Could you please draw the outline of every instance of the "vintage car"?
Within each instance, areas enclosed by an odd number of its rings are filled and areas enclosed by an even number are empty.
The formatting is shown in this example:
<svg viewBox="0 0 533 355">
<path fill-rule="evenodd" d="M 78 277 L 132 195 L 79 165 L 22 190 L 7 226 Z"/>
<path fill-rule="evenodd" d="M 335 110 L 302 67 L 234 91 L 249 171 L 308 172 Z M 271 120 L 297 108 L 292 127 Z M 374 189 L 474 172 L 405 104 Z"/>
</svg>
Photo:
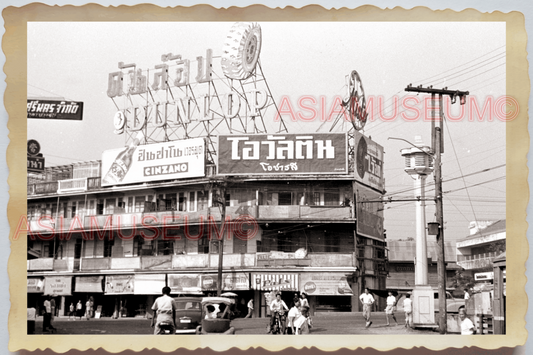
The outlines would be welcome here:
<svg viewBox="0 0 533 355">
<path fill-rule="evenodd" d="M 458 313 L 460 308 L 464 308 L 465 306 L 465 301 L 464 299 L 456 298 L 453 297 L 450 292 L 446 291 L 446 312 L 449 313 Z M 434 306 L 435 312 L 439 312 L 439 297 L 438 292 L 434 292 Z"/>
<path fill-rule="evenodd" d="M 230 310 L 231 301 L 229 298 L 221 297 L 204 297 L 201 302 L 202 315 L 201 318 L 201 325 L 197 326 L 196 330 L 196 334 L 235 334 L 235 328 L 231 327 Z"/>
<path fill-rule="evenodd" d="M 175 318 L 176 334 L 195 334 L 197 326 L 201 323 L 202 315 L 202 309 L 201 305 L 202 297 L 175 297 L 174 300 L 176 307 Z"/>
</svg>

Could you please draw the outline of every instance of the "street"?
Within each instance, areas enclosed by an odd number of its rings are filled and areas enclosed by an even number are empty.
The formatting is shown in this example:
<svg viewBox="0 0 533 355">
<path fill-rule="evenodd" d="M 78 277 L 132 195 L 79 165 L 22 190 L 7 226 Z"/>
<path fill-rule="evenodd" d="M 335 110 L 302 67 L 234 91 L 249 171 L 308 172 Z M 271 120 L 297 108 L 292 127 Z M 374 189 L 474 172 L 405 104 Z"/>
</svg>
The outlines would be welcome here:
<svg viewBox="0 0 533 355">
<path fill-rule="evenodd" d="M 408 329 L 404 327 L 404 314 L 400 313 L 396 315 L 399 324 L 397 327 L 392 321 L 391 326 L 386 326 L 385 312 L 374 312 L 371 319 L 373 323 L 371 327 L 365 329 L 365 323 L 361 313 L 336 313 L 314 316 L 311 334 L 399 334 L 422 335 L 436 335 L 439 333 L 430 330 Z M 66 318 L 56 318 L 52 323 L 57 330 L 55 334 L 100 334 L 104 335 L 117 334 L 152 334 L 153 330 L 150 326 L 150 320 L 145 318 L 128 318 L 114 319 L 108 318 L 87 320 L 83 318 L 74 320 Z M 266 334 L 266 327 L 269 322 L 269 318 L 238 318 L 232 321 L 232 326 L 236 327 L 236 334 Z M 42 334 L 42 317 L 39 317 L 36 323 L 36 334 Z"/>
</svg>

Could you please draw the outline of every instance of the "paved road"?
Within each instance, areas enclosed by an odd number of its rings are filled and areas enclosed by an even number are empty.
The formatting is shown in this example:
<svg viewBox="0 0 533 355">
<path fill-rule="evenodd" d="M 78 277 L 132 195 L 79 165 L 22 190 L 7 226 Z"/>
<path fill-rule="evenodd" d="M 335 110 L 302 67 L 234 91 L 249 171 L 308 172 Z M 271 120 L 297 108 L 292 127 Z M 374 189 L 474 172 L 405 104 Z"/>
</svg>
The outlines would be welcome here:
<svg viewBox="0 0 533 355">
<path fill-rule="evenodd" d="M 369 328 L 365 328 L 365 322 L 360 313 L 351 313 L 324 315 L 318 315 L 313 318 L 314 327 L 310 330 L 312 334 L 414 334 L 418 335 L 427 334 L 439 334 L 429 330 L 413 330 L 404 328 L 404 314 L 397 314 L 399 325 L 386 326 L 386 320 L 384 312 L 374 312 L 372 316 L 373 325 Z M 135 318 L 113 319 L 109 318 L 85 320 L 69 320 L 65 318 L 57 318 L 52 322 L 58 334 L 127 334 L 152 334 L 153 330 L 150 326 L 150 320 L 142 318 Z M 239 318 L 232 321 L 232 326 L 236 327 L 236 334 L 265 334 L 269 318 L 255 318 L 249 319 Z M 36 334 L 42 334 L 42 317 L 36 321 Z"/>
</svg>

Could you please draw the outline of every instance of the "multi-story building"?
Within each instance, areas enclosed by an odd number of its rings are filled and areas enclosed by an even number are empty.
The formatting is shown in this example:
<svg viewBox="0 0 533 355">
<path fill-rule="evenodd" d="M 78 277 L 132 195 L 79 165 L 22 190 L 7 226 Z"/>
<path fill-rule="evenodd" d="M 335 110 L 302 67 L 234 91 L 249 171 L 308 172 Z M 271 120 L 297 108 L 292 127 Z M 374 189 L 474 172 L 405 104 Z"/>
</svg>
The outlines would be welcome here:
<svg viewBox="0 0 533 355">
<path fill-rule="evenodd" d="M 279 289 L 288 303 L 296 291 L 307 291 L 313 311 L 359 311 L 358 297 L 364 287 L 384 290 L 387 271 L 381 199 L 383 191 L 381 160 L 369 165 L 369 154 L 375 154 L 376 148 L 358 156 L 350 153 L 355 142 L 363 139 L 368 147 L 378 145 L 360 134 L 351 135 L 285 135 L 279 138 L 309 152 L 311 167 L 308 171 L 301 163 L 300 170 L 284 174 L 252 173 L 238 157 L 246 148 L 238 144 L 275 138 L 253 135 L 227 136 L 228 150 L 224 154 L 222 137 L 219 141 L 218 167 L 204 163 L 205 149 L 187 163 L 191 172 L 194 164 L 200 164 L 197 176 L 178 178 L 159 164 L 141 167 L 145 173 L 137 181 L 108 176 L 117 164 L 127 168 L 129 158 L 124 158 L 125 149 L 113 154 L 104 151 L 102 160 L 46 168 L 43 174 L 31 174 L 28 178 L 28 301 L 41 307 L 43 296 L 55 296 L 60 315 L 65 315 L 71 303 L 93 299 L 95 309 L 100 316 L 145 316 L 164 285 L 170 286 L 174 295 L 187 294 L 207 295 L 217 291 L 219 256 L 219 236 L 223 235 L 222 290 L 237 293 L 239 306 L 253 298 L 255 302 L 255 316 L 264 316 L 270 291 Z M 190 140 L 132 146 L 135 159 L 127 174 L 140 167 L 140 157 L 152 148 L 159 150 L 170 146 L 183 148 Z M 340 173 L 331 169 L 324 161 L 317 160 L 323 147 L 341 155 Z M 240 153 L 230 153 L 233 142 Z M 373 174 L 373 182 L 368 183 L 368 174 Z"/>
<path fill-rule="evenodd" d="M 505 251 L 506 229 L 506 220 L 499 220 L 497 221 L 474 221 L 470 223 L 470 235 L 465 238 L 458 240 L 456 245 L 457 261 L 462 268 L 470 272 L 473 277 L 477 273 L 492 272 L 493 264 L 493 260 Z"/>
</svg>

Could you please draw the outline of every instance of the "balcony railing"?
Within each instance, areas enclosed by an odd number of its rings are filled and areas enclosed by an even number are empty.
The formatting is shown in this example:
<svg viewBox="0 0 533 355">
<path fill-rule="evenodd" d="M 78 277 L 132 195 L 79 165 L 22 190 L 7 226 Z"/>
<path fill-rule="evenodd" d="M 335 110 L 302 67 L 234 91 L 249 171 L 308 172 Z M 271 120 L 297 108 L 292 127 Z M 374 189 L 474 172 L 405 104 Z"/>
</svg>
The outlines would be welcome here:
<svg viewBox="0 0 533 355">
<path fill-rule="evenodd" d="M 79 191 L 87 191 L 88 182 L 88 178 L 78 178 L 76 179 L 60 180 L 59 182 L 58 191 L 56 191 L 60 194 L 63 193 Z"/>
<path fill-rule="evenodd" d="M 462 261 L 479 260 L 487 258 L 493 258 L 502 253 L 498 252 L 488 252 L 486 253 L 477 254 L 469 255 L 457 255 L 457 262 Z"/>
<path fill-rule="evenodd" d="M 58 184 L 57 180 L 52 182 L 47 182 L 32 184 L 28 184 L 27 189 L 27 194 L 30 195 L 49 194 L 53 194 L 57 193 L 58 189 Z"/>
<path fill-rule="evenodd" d="M 457 263 L 458 265 L 466 270 L 477 269 L 481 268 L 492 267 L 493 265 L 493 260 L 497 257 L 495 256 L 490 256 L 482 257 L 474 255 L 473 258 L 466 260 L 458 260 Z"/>
<path fill-rule="evenodd" d="M 96 190 L 101 188 L 101 177 L 90 177 L 88 178 L 87 179 L 87 186 L 88 190 Z"/>
</svg>

